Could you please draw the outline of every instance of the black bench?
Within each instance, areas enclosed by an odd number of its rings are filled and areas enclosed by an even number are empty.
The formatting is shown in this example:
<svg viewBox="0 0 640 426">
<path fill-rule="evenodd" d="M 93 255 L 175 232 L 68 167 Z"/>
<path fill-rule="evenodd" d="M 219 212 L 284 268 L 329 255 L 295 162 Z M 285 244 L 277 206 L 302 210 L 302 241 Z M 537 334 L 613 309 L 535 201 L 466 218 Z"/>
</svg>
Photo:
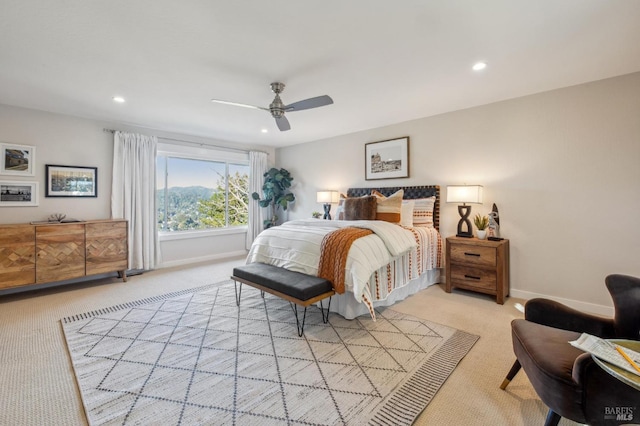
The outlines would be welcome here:
<svg viewBox="0 0 640 426">
<path fill-rule="evenodd" d="M 234 268 L 232 277 L 234 281 L 237 307 L 239 306 L 243 282 L 260 290 L 263 298 L 265 291 L 290 302 L 291 307 L 295 314 L 299 337 L 303 335 L 307 307 L 319 301 L 324 324 L 328 321 L 331 298 L 335 293 L 331 282 L 325 279 L 262 263 L 253 263 Z M 304 307 L 303 322 L 299 322 L 297 305 Z M 329 296 L 329 302 L 326 314 L 321 301 Z"/>
</svg>

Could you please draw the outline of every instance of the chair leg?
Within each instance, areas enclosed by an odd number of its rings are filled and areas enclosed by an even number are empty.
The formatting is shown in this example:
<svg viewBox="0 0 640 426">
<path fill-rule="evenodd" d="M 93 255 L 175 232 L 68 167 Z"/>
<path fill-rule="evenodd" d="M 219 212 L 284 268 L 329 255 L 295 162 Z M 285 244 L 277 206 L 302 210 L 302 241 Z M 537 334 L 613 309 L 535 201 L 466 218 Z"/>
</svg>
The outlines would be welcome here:
<svg viewBox="0 0 640 426">
<path fill-rule="evenodd" d="M 521 368 L 521 365 L 517 358 L 506 377 L 500 386 L 500 389 L 505 390 L 508 385 L 510 382 L 515 376 Z"/>
<path fill-rule="evenodd" d="M 545 422 L 544 426 L 557 426 L 561 418 L 561 416 L 550 409 L 549 409 Z"/>
</svg>

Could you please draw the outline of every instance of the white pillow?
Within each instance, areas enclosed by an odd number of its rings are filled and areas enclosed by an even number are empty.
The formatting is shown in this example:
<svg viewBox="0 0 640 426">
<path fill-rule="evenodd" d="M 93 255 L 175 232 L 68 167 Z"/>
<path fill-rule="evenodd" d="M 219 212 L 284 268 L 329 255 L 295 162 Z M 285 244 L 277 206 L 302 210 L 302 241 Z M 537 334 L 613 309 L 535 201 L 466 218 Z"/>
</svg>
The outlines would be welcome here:
<svg viewBox="0 0 640 426">
<path fill-rule="evenodd" d="M 413 200 L 403 200 L 401 207 L 401 219 L 400 223 L 402 226 L 413 227 L 413 216 L 415 201 Z"/>
</svg>

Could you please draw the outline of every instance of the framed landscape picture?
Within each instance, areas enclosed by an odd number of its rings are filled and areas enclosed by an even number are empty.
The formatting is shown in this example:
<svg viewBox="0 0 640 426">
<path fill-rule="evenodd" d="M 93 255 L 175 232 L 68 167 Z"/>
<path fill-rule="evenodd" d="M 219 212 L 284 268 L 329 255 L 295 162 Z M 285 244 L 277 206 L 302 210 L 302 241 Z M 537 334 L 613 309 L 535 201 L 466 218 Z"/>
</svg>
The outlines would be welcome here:
<svg viewBox="0 0 640 426">
<path fill-rule="evenodd" d="M 35 151 L 35 147 L 23 145 L 0 143 L 0 174 L 18 176 L 34 176 Z"/>
<path fill-rule="evenodd" d="M 409 136 L 401 138 L 369 143 L 365 144 L 365 179 L 369 180 L 399 178 L 409 178 Z"/>
<path fill-rule="evenodd" d="M 97 167 L 61 166 L 63 165 L 46 165 L 46 197 L 97 197 Z"/>
<path fill-rule="evenodd" d="M 38 182 L 18 181 L 0 181 L 0 207 L 13 207 L 36 206 L 38 205 Z"/>
</svg>

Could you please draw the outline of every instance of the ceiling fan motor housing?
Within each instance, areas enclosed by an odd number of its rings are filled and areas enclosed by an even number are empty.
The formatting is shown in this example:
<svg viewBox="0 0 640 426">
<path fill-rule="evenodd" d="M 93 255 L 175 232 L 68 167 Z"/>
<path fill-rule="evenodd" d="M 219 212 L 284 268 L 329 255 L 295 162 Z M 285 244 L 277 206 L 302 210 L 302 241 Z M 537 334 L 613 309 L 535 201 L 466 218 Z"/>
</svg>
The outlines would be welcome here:
<svg viewBox="0 0 640 426">
<path fill-rule="evenodd" d="M 278 82 L 274 82 L 270 84 L 271 89 L 276 95 L 273 101 L 269 106 L 270 112 L 274 118 L 279 118 L 283 116 L 285 111 L 284 107 L 285 107 L 279 95 L 285 88 L 285 84 Z"/>
<path fill-rule="evenodd" d="M 273 117 L 275 118 L 279 118 L 283 116 L 285 112 L 285 106 L 281 100 L 281 99 L 278 93 L 276 95 L 273 101 L 269 106 L 270 111 Z"/>
</svg>

